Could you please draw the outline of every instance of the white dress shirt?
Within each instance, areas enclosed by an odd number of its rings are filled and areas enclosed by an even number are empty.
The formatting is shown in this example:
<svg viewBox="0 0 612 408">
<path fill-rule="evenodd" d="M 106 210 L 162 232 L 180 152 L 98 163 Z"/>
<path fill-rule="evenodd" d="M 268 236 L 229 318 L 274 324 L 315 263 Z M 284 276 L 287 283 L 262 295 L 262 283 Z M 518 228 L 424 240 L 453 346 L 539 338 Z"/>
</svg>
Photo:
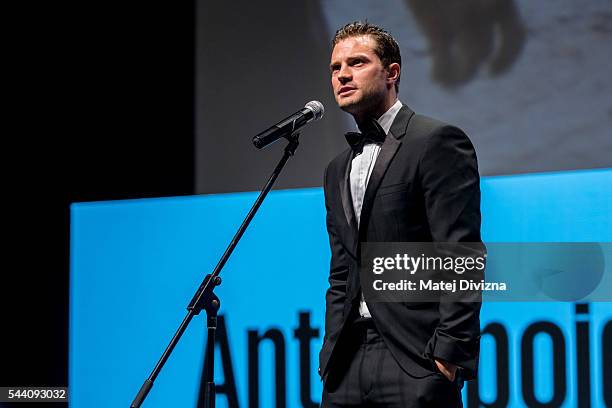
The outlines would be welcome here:
<svg viewBox="0 0 612 408">
<path fill-rule="evenodd" d="M 381 144 L 370 142 L 364 145 L 361 153 L 356 154 L 351 163 L 350 182 L 350 188 L 352 197 L 353 207 L 358 226 L 359 226 L 361 213 L 365 192 L 373 169 L 381 149 Z M 381 116 L 377 121 L 386 133 L 384 134 L 388 134 L 391 126 L 402 105 L 401 101 L 397 100 L 392 107 Z M 370 313 L 364 299 L 362 291 L 359 309 L 361 317 L 371 317 Z"/>
</svg>

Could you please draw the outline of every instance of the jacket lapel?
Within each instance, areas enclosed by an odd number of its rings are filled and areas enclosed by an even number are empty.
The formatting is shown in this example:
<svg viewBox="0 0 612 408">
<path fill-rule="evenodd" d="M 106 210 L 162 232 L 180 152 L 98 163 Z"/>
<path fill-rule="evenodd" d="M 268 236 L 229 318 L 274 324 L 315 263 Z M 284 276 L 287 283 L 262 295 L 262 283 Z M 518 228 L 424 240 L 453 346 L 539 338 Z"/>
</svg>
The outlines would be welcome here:
<svg viewBox="0 0 612 408">
<path fill-rule="evenodd" d="M 389 165 L 398 149 L 401 144 L 400 140 L 396 139 L 390 131 L 383 144 L 369 179 L 365 194 L 361 213 L 360 226 L 356 236 L 360 239 L 355 239 L 355 245 L 354 250 L 356 257 L 360 256 L 360 249 L 358 245 L 361 241 L 361 232 L 366 229 L 362 227 L 368 225 L 371 208 L 377 190 Z M 352 279 L 349 279 L 351 301 L 353 301 L 360 292 L 360 283 L 359 270 L 354 270 Z"/>
<path fill-rule="evenodd" d="M 360 220 L 360 226 L 367 226 L 373 202 L 380 184 L 392 160 L 402 143 L 401 139 L 405 135 L 408 124 L 414 113 L 412 110 L 405 105 L 402 106 L 396 117 L 384 142 L 371 174 L 366 190 L 363 203 Z"/>
<path fill-rule="evenodd" d="M 339 182 L 339 190 L 341 194 L 342 203 L 345 216 L 348 226 L 356 231 L 357 231 L 357 227 L 356 218 L 354 211 L 352 199 L 352 195 L 350 189 L 350 175 L 352 159 L 352 151 L 349 151 L 346 159 L 345 166 L 342 179 Z"/>
<path fill-rule="evenodd" d="M 353 207 L 352 196 L 350 189 L 350 175 L 352 159 L 353 157 L 352 150 L 349 149 L 346 158 L 344 171 L 342 172 L 343 176 L 339 181 L 338 188 L 340 192 L 344 217 L 347 222 L 340 224 L 344 226 L 342 235 L 344 239 L 345 246 L 350 253 L 355 259 L 357 255 L 356 249 L 357 247 L 357 242 L 358 230 L 356 218 Z"/>
<path fill-rule="evenodd" d="M 368 183 L 364 198 L 361 215 L 361 225 L 367 225 L 368 220 L 375 195 L 387 169 L 401 144 L 401 138 L 405 135 L 408 124 L 414 113 L 408 106 L 404 105 L 398 113 L 382 146 L 381 151 L 377 159 Z M 352 195 L 350 189 L 350 174 L 353 155 L 350 149 L 346 153 L 344 169 L 340 172 L 344 175 L 340 181 L 339 179 L 338 188 L 341 196 L 342 208 L 346 223 L 342 223 L 344 226 L 342 236 L 345 241 L 345 246 L 354 258 L 358 258 L 359 230 L 353 208 Z"/>
</svg>

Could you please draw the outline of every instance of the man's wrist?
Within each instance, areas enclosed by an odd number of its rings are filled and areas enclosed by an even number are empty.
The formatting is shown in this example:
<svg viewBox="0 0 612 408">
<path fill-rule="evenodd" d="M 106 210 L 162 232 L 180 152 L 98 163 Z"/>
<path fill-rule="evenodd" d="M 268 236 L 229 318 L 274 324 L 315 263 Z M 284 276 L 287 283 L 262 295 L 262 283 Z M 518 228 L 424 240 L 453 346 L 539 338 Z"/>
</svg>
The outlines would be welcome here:
<svg viewBox="0 0 612 408">
<path fill-rule="evenodd" d="M 456 375 L 459 368 L 456 364 L 445 360 L 433 357 L 437 366 L 441 373 L 451 381 L 454 381 Z"/>
</svg>

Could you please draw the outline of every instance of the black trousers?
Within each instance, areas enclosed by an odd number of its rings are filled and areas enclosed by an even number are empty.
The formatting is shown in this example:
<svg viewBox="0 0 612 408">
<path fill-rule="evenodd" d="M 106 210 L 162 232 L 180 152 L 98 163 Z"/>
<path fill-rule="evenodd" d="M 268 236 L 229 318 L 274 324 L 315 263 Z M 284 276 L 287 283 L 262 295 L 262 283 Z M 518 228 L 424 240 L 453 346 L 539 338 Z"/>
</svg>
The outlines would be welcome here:
<svg viewBox="0 0 612 408">
<path fill-rule="evenodd" d="M 353 324 L 337 345 L 338 349 L 334 353 L 324 385 L 321 407 L 326 408 L 359 407 L 410 408 L 462 407 L 461 392 L 463 382 L 458 375 L 454 382 L 449 381 L 442 373 L 438 372 L 423 378 L 416 378 L 409 375 L 400 367 L 385 345 L 383 340 L 370 319 Z"/>
</svg>

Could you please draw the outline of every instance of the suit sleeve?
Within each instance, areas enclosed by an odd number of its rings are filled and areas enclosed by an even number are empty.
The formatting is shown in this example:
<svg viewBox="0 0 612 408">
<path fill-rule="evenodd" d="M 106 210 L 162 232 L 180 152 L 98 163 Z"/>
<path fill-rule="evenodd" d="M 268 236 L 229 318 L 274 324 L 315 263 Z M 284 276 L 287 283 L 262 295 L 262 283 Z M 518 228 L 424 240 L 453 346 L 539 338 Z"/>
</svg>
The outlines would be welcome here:
<svg viewBox="0 0 612 408">
<path fill-rule="evenodd" d="M 326 223 L 329 239 L 331 253 L 331 257 L 328 280 L 329 286 L 326 292 L 325 334 L 324 341 L 320 356 L 320 360 L 331 352 L 328 348 L 334 343 L 339 333 L 343 319 L 343 310 L 346 297 L 346 285 L 348 274 L 348 265 L 346 252 L 340 241 L 338 231 L 333 219 L 330 203 L 330 188 L 327 184 L 329 168 L 325 172 L 324 190 L 325 194 L 326 216 Z"/>
<path fill-rule="evenodd" d="M 424 195 L 426 213 L 433 242 L 444 243 L 469 243 L 472 248 L 476 247 L 479 256 L 484 256 L 484 246 L 481 241 L 480 186 L 476 155 L 473 145 L 463 131 L 455 127 L 445 126 L 435 130 L 429 139 L 420 161 L 419 171 Z M 446 360 L 463 368 L 463 377 L 467 379 L 474 378 L 477 372 L 480 337 L 480 323 L 481 291 L 468 293 L 442 294 L 439 305 L 440 320 L 428 349 L 433 350 L 431 357 Z M 484 277 L 484 272 L 477 272 L 468 278 L 478 281 Z M 457 301 L 457 296 L 463 297 Z"/>
</svg>

